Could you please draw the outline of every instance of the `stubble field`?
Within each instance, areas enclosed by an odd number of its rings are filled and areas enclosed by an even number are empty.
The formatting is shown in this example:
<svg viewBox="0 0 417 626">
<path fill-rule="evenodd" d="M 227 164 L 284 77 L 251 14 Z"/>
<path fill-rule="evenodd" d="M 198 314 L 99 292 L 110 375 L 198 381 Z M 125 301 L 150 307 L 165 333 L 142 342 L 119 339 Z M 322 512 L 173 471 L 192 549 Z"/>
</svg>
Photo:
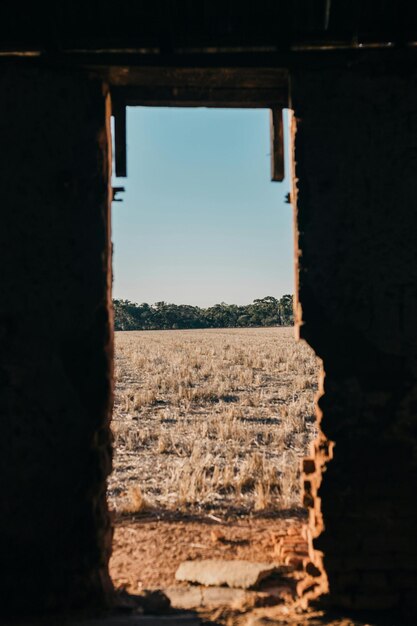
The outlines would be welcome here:
<svg viewBox="0 0 417 626">
<path fill-rule="evenodd" d="M 112 426 L 114 437 L 114 469 L 108 488 L 110 506 L 117 514 L 153 512 L 157 514 L 167 512 L 220 515 L 226 517 L 300 508 L 299 466 L 316 434 L 314 402 L 320 365 L 312 350 L 304 342 L 296 343 L 292 328 L 266 328 L 262 329 L 228 329 L 116 332 L 116 383 L 115 406 Z"/>
</svg>

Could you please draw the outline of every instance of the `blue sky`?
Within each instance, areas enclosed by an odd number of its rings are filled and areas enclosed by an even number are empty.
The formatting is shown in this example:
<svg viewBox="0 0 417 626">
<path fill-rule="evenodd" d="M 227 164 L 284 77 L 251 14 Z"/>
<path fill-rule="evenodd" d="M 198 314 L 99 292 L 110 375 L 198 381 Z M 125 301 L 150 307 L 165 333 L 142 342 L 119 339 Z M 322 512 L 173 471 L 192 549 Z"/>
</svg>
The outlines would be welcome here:
<svg viewBox="0 0 417 626">
<path fill-rule="evenodd" d="M 284 202 L 290 183 L 271 183 L 270 175 L 269 110 L 182 108 L 136 108 L 128 108 L 127 121 L 128 155 L 128 179 L 114 179 L 113 184 L 126 187 L 122 203 L 113 203 L 112 236 L 114 246 L 113 269 L 114 273 L 113 296 L 141 303 L 161 301 L 207 306 L 222 302 L 244 304 L 268 295 L 279 297 L 285 293 L 294 293 L 292 208 Z"/>
</svg>

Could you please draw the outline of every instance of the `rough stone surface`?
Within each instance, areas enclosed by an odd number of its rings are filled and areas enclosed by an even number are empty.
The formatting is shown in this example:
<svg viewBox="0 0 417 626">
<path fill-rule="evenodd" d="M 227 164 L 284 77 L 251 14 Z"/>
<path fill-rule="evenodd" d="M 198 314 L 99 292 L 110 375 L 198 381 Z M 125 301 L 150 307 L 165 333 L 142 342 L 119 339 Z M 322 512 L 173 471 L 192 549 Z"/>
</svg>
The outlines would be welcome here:
<svg viewBox="0 0 417 626">
<path fill-rule="evenodd" d="M 1 500 L 0 531 L 3 547 L 0 558 L 2 577 L 2 614 L 53 611 L 58 608 L 101 603 L 105 592 L 112 588 L 106 568 L 111 547 L 111 532 L 106 503 L 106 479 L 111 467 L 109 421 L 112 397 L 111 361 L 112 347 L 110 296 L 110 262 L 107 112 L 103 86 L 77 72 L 3 66 L 0 77 L 0 111 L 2 212 L 0 234 L 2 277 L 0 284 L 0 486 Z"/>
<path fill-rule="evenodd" d="M 202 559 L 204 560 L 186 561 L 181 563 L 176 573 L 176 580 L 190 582 L 208 586 L 220 586 L 225 585 L 232 588 L 248 589 L 257 585 L 264 579 L 274 573 L 279 572 L 279 566 L 269 563 L 257 563 L 241 560 L 225 561 L 213 559 Z"/>
<path fill-rule="evenodd" d="M 264 591 L 257 591 L 234 588 L 222 587 L 204 587 L 194 585 L 186 588 L 182 587 L 170 588 L 164 590 L 174 608 L 188 610 L 193 609 L 226 607 L 238 610 L 242 610 L 257 607 L 271 606 L 282 602 L 288 595 L 287 590 L 278 586 Z"/>
<path fill-rule="evenodd" d="M 323 529 L 321 512 L 326 530 L 314 544 L 324 552 L 331 606 L 362 610 L 396 611 L 398 623 L 417 613 L 417 552 L 415 494 L 417 490 L 417 348 L 416 320 L 417 304 L 417 73 L 404 56 L 390 56 L 390 63 L 355 63 L 292 73 L 293 106 L 297 120 L 295 154 L 298 183 L 297 220 L 300 333 L 323 360 L 325 375 L 319 409 L 324 435 L 335 442 L 334 453 L 321 482 L 320 464 L 332 451 L 323 437 L 317 444 L 313 461 L 305 464 L 305 503 L 310 509 L 311 526 L 315 535 Z"/>
<path fill-rule="evenodd" d="M 235 589 L 224 587 L 211 587 L 205 588 L 196 585 L 184 588 L 179 587 L 166 589 L 164 591 L 170 600 L 173 607 L 180 609 L 194 609 L 204 607 L 217 607 L 240 604 L 244 602 L 248 592 L 242 589 Z"/>
</svg>

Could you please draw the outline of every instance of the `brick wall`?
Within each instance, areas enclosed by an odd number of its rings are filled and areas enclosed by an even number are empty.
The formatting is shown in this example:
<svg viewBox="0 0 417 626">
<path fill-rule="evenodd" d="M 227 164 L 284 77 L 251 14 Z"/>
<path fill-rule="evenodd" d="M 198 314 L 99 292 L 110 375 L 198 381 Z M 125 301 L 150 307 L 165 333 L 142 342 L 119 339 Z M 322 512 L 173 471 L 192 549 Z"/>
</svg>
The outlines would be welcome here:
<svg viewBox="0 0 417 626">
<path fill-rule="evenodd" d="M 415 329 L 417 306 L 417 73 L 404 59 L 392 56 L 390 63 L 364 62 L 330 69 L 295 71 L 292 76 L 293 106 L 297 120 L 295 151 L 297 186 L 297 221 L 300 333 L 323 360 L 325 375 L 319 409 L 324 436 L 317 442 L 315 465 L 307 462 L 305 478 L 314 535 L 321 534 L 323 513 L 325 530 L 314 545 L 323 552 L 330 590 L 328 601 L 332 606 L 354 609 L 399 610 L 408 616 L 417 614 L 417 538 L 417 503 L 417 334 Z M 321 478 L 320 466 L 332 453 L 324 437 L 335 442 L 333 457 Z"/>
<path fill-rule="evenodd" d="M 0 178 L 1 200 L 0 254 L 2 277 L 0 284 L 0 487 L 2 505 L 0 518 L 2 589 L 2 613 L 34 612 L 103 602 L 104 593 L 111 588 L 107 571 L 111 534 L 105 498 L 105 480 L 110 470 L 111 458 L 108 425 L 112 394 L 110 369 L 112 353 L 109 270 L 108 111 L 102 85 L 81 75 L 43 70 L 23 70 L 18 67 L 2 68 L 0 79 Z"/>
</svg>

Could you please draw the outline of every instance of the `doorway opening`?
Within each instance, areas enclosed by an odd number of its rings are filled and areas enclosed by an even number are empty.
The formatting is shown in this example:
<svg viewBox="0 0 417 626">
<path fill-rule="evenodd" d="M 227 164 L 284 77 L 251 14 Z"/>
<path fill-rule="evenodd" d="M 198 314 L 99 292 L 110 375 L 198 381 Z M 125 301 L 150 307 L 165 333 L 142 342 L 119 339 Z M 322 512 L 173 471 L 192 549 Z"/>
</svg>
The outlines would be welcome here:
<svg viewBox="0 0 417 626">
<path fill-rule="evenodd" d="M 320 363 L 306 343 L 296 343 L 293 328 L 292 212 L 286 201 L 291 189 L 289 179 L 278 185 L 269 183 L 269 110 L 150 108 L 128 108 L 129 178 L 124 204 L 113 206 L 115 275 L 114 298 L 116 341 L 116 392 L 113 418 L 114 470 L 109 482 L 108 498 L 116 522 L 111 572 L 115 585 L 133 593 L 162 588 L 175 607 L 205 609 L 236 601 L 276 603 L 299 598 L 312 582 L 305 574 L 307 563 L 317 580 L 321 575 L 311 562 L 311 540 L 301 486 L 301 460 L 306 457 L 317 434 L 314 406 Z M 271 574 L 259 590 L 258 583 L 232 591 L 233 584 L 218 577 L 214 589 L 230 584 L 228 592 L 199 594 L 199 606 L 187 583 L 203 581 L 206 574 L 183 574 L 181 567 L 210 567 L 208 560 L 219 562 L 271 565 Z M 284 113 L 284 128 L 289 129 L 290 112 Z"/>
</svg>

